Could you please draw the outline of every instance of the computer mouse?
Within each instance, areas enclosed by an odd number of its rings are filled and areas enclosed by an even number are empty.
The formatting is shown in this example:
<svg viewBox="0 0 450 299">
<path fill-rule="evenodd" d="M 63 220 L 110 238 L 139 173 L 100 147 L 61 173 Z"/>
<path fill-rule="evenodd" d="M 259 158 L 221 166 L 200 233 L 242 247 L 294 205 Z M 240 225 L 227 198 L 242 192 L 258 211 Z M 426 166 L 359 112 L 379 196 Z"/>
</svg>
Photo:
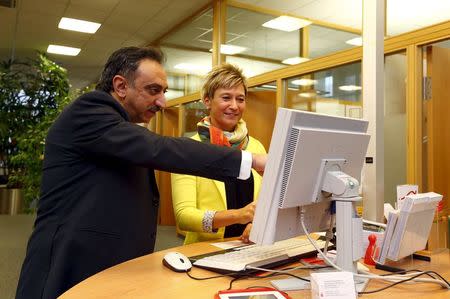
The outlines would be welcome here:
<svg viewBox="0 0 450 299">
<path fill-rule="evenodd" d="M 177 252 L 169 252 L 164 256 L 163 261 L 163 265 L 176 272 L 185 272 L 189 271 L 192 267 L 192 263 L 190 262 L 189 258 L 182 254 Z"/>
</svg>

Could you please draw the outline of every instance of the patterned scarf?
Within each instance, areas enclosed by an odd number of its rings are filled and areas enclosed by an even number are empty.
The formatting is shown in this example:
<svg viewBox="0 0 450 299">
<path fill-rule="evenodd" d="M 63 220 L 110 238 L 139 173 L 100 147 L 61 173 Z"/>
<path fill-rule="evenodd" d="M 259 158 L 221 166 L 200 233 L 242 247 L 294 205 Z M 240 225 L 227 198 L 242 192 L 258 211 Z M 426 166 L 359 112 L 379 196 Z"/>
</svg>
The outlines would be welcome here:
<svg viewBox="0 0 450 299">
<path fill-rule="evenodd" d="M 222 130 L 218 128 L 211 125 L 209 115 L 197 123 L 198 131 L 200 138 L 202 142 L 209 142 L 217 145 L 230 147 L 237 148 L 244 150 L 246 149 L 249 141 L 248 132 L 245 121 L 241 119 L 238 122 L 233 132 L 222 131 Z"/>
</svg>

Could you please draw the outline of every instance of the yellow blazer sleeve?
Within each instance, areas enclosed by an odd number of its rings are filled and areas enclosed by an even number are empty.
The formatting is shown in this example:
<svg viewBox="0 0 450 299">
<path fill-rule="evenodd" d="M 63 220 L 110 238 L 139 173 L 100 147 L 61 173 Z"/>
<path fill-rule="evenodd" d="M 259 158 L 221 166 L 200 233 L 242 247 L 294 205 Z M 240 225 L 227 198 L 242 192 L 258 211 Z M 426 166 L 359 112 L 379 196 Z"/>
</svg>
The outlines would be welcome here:
<svg viewBox="0 0 450 299">
<path fill-rule="evenodd" d="M 176 220 L 180 229 L 190 231 L 203 231 L 202 221 L 205 212 L 197 208 L 197 201 L 196 178 L 197 177 L 189 175 L 171 174 L 172 196 Z"/>
</svg>

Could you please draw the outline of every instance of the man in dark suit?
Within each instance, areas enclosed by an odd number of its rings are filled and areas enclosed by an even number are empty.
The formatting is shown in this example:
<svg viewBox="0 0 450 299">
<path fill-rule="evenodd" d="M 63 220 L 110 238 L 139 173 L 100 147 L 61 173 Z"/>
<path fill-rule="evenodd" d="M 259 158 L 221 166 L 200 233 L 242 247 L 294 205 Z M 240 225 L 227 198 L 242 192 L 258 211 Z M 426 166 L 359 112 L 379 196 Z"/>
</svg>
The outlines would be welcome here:
<svg viewBox="0 0 450 299">
<path fill-rule="evenodd" d="M 34 230 L 28 244 L 26 257 L 21 272 L 16 298 L 55 298 L 74 285 L 95 273 L 119 263 L 153 252 L 155 240 L 159 197 L 153 169 L 189 174 L 223 180 L 230 177 L 248 178 L 252 166 L 257 170 L 264 170 L 265 157 L 225 148 L 212 146 L 185 138 L 175 138 L 159 136 L 136 124 L 149 121 L 158 109 L 165 106 L 164 92 L 168 89 L 166 75 L 162 66 L 163 55 L 158 49 L 129 47 L 120 49 L 113 53 L 106 64 L 96 91 L 90 92 L 78 98 L 65 109 L 49 130 L 46 142 L 41 193 Z"/>
</svg>

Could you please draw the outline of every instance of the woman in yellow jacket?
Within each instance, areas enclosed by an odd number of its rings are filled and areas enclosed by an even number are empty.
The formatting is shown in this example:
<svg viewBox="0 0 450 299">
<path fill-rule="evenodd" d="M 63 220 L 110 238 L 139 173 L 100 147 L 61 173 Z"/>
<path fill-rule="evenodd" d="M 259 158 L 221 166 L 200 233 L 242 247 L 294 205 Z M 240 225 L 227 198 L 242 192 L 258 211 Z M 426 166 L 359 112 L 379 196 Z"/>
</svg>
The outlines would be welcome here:
<svg viewBox="0 0 450 299">
<path fill-rule="evenodd" d="M 254 201 L 257 197 L 260 189 L 262 178 L 258 173 L 253 170 L 251 177 L 245 181 L 235 179 L 224 182 L 187 175 L 171 174 L 173 204 L 176 219 L 179 229 L 187 231 L 185 244 L 214 239 L 221 239 L 225 237 L 235 237 L 240 236 L 242 240 L 247 241 L 254 213 Z M 241 118 L 246 106 L 247 82 L 240 69 L 230 64 L 224 64 L 213 69 L 208 75 L 202 89 L 202 99 L 210 114 L 197 124 L 198 132 L 192 138 L 201 142 L 206 142 L 218 145 L 238 148 L 254 153 L 266 153 L 263 145 L 256 139 L 248 135 L 246 124 Z"/>
</svg>

